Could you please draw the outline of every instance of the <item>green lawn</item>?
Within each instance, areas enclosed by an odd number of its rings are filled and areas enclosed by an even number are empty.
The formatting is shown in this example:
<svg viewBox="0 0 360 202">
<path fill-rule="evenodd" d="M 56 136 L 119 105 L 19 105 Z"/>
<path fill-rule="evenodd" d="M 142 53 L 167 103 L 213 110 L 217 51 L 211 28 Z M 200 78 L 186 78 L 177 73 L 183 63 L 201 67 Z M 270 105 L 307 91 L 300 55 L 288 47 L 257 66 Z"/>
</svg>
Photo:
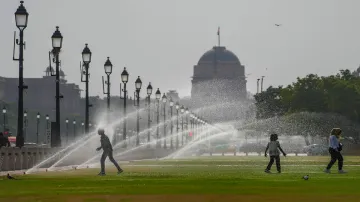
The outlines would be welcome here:
<svg viewBox="0 0 360 202">
<path fill-rule="evenodd" d="M 267 174 L 263 172 L 268 159 L 261 157 L 206 157 L 186 160 L 148 161 L 140 161 L 121 165 L 125 171 L 121 176 L 117 176 L 113 166 L 108 162 L 107 176 L 101 177 L 96 175 L 99 169 L 88 169 L 57 172 L 38 173 L 29 175 L 15 176 L 18 180 L 0 179 L 0 202 L 16 202 L 20 201 L 29 202 L 33 201 L 42 202 L 48 201 L 57 202 L 89 201 L 93 202 L 108 201 L 168 201 L 172 202 L 179 201 L 183 202 L 198 201 L 308 201 L 360 201 L 360 157 L 345 157 L 345 169 L 350 172 L 346 174 L 336 174 L 336 165 L 333 169 L 334 174 L 321 173 L 329 157 L 292 157 L 282 158 L 283 174 Z M 309 175 L 310 179 L 306 181 L 301 178 L 305 175 Z M 276 170 L 274 165 L 272 171 Z"/>
</svg>

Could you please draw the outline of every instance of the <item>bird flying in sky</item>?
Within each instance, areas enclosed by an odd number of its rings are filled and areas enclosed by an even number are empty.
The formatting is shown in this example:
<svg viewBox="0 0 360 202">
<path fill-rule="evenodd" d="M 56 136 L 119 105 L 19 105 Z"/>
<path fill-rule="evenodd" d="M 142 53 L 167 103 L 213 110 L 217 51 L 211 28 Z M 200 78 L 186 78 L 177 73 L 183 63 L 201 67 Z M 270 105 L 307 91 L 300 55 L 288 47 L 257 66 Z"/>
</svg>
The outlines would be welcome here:
<svg viewBox="0 0 360 202">
<path fill-rule="evenodd" d="M 280 24 L 275 24 L 275 26 L 279 26 L 278 27 L 282 25 Z"/>
</svg>

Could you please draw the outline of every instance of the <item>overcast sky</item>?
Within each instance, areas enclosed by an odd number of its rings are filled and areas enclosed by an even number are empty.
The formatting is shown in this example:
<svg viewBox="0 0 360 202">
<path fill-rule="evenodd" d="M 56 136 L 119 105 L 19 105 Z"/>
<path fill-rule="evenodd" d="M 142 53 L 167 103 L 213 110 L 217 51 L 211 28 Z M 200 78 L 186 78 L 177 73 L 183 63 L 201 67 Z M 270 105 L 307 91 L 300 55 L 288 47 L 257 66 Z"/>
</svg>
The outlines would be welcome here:
<svg viewBox="0 0 360 202">
<path fill-rule="evenodd" d="M 245 65 L 248 83 L 247 87 L 250 92 L 256 92 L 256 79 L 265 75 L 264 87 L 271 85 L 285 85 L 295 81 L 296 77 L 312 73 L 327 75 L 335 73 L 340 69 L 356 69 L 360 63 L 360 30 L 358 21 L 360 4 L 360 0 L 184 0 L 26 0 L 24 4 L 30 15 L 28 27 L 25 31 L 26 48 L 25 52 L 24 77 L 39 77 L 44 75 L 44 71 L 48 64 L 47 52 L 51 49 L 51 36 L 58 24 L 64 37 L 61 59 L 63 69 L 67 75 L 68 81 L 79 84 L 84 90 L 84 84 L 80 82 L 79 64 L 84 43 L 88 43 L 93 55 L 90 71 L 90 95 L 102 95 L 101 77 L 104 73 L 103 65 L 108 55 L 114 66 L 112 77 L 112 94 L 119 94 L 120 75 L 125 65 L 130 75 L 130 92 L 134 89 L 134 82 L 137 76 L 141 76 L 145 88 L 150 80 L 155 88 L 160 87 L 161 92 L 173 89 L 179 90 L 180 96 L 190 96 L 193 67 L 204 52 L 212 48 L 217 42 L 217 27 L 221 26 L 221 43 L 238 56 L 241 63 Z M 17 0 L 0 0 L 0 60 L 1 76 L 10 77 L 18 77 L 18 62 L 12 61 L 13 31 L 17 30 L 15 25 L 14 14 L 19 4 Z M 277 28 L 274 23 L 283 24 Z"/>
</svg>

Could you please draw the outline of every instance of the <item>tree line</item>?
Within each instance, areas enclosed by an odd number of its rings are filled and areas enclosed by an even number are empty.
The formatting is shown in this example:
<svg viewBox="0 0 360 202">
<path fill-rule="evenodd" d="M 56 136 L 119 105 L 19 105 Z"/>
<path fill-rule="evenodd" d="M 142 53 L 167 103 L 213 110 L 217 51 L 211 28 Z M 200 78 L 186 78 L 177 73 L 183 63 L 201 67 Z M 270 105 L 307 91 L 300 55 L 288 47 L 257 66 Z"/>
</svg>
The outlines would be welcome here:
<svg viewBox="0 0 360 202">
<path fill-rule="evenodd" d="M 309 74 L 303 78 L 299 78 L 291 84 L 285 87 L 281 86 L 275 87 L 271 86 L 264 91 L 255 95 L 256 118 L 259 120 L 264 120 L 283 116 L 288 118 L 283 121 L 292 122 L 292 129 L 296 125 L 304 125 L 296 132 L 307 133 L 314 136 L 313 129 L 315 129 L 315 134 L 326 134 L 330 131 L 331 127 L 341 127 L 345 129 L 352 138 L 359 139 L 359 135 L 360 109 L 360 77 L 346 69 L 339 72 L 335 75 L 325 76 L 319 76 L 315 74 Z"/>
</svg>

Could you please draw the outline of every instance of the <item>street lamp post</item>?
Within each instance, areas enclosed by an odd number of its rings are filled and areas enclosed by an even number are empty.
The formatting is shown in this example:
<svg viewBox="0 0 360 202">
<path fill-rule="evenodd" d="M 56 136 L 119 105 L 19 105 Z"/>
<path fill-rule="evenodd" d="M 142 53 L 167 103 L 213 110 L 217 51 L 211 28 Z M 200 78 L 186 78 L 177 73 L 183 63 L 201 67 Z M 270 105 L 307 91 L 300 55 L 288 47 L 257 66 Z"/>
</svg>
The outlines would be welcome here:
<svg viewBox="0 0 360 202">
<path fill-rule="evenodd" d="M 106 96 L 107 94 L 107 124 L 111 123 L 110 122 L 110 75 L 112 72 L 112 68 L 113 66 L 110 60 L 109 61 L 109 57 L 107 57 L 107 59 L 104 65 L 104 69 L 107 76 L 107 81 L 104 82 L 104 77 L 102 77 L 103 81 L 103 92 Z M 104 84 L 108 85 L 107 86 L 107 90 L 105 93 Z"/>
<path fill-rule="evenodd" d="M 55 58 L 56 70 L 56 71 L 55 75 L 50 75 L 56 77 L 56 117 L 55 134 L 54 136 L 56 140 L 54 142 L 55 144 L 51 146 L 57 147 L 61 146 L 61 140 L 60 133 L 61 135 L 60 128 L 60 99 L 64 97 L 60 94 L 60 77 L 59 70 L 60 63 L 59 58 L 59 54 L 61 50 L 63 37 L 59 30 L 59 26 L 56 26 L 56 30 L 53 34 L 51 38 L 52 38 L 52 45 L 53 49 L 52 53 Z M 50 66 L 50 71 L 51 69 L 51 64 Z"/>
<path fill-rule="evenodd" d="M 66 142 L 68 145 L 68 125 L 69 121 L 67 117 L 65 121 L 66 123 Z"/>
<path fill-rule="evenodd" d="M 20 40 L 21 41 L 15 40 L 15 32 L 14 35 L 14 39 L 13 60 L 15 61 L 19 61 L 19 84 L 18 89 L 19 87 L 18 94 L 18 119 L 17 128 L 16 147 L 23 147 L 24 145 L 24 137 L 23 116 L 23 91 L 29 87 L 25 85 L 24 86 L 23 75 L 23 53 L 25 45 L 23 34 L 24 30 L 27 26 L 28 20 L 28 15 L 29 15 L 27 11 L 23 5 L 24 1 L 20 1 L 20 5 L 15 13 L 15 17 L 16 25 L 18 28 L 20 32 L 19 36 Z M 19 48 L 19 57 L 17 60 L 15 57 L 15 41 Z"/>
<path fill-rule="evenodd" d="M 193 140 L 195 139 L 194 136 L 195 138 L 194 134 L 195 136 L 194 131 L 194 117 L 192 113 L 190 113 L 190 128 L 192 136 L 191 135 L 191 140 Z"/>
<path fill-rule="evenodd" d="M 126 148 L 127 146 L 126 142 L 127 134 L 126 128 L 127 124 L 127 120 L 126 116 L 127 116 L 126 108 L 127 94 L 126 85 L 128 81 L 129 77 L 129 75 L 126 69 L 126 67 L 124 67 L 124 69 L 122 73 L 121 74 L 121 79 L 124 85 L 124 87 L 122 90 L 121 86 L 121 82 L 120 85 L 120 90 L 124 92 L 123 98 L 121 98 L 121 91 L 120 94 L 120 98 L 123 99 L 124 101 L 124 110 L 123 117 L 124 115 L 123 130 L 123 137 L 124 143 L 123 147 Z"/>
<path fill-rule="evenodd" d="M 160 114 L 159 107 L 160 103 L 161 93 L 159 89 L 160 88 L 158 88 L 155 94 L 155 95 L 157 102 L 157 141 L 156 145 L 157 147 L 161 147 L 161 145 L 159 141 L 159 127 L 160 119 L 159 114 L 160 116 L 159 112 Z"/>
<path fill-rule="evenodd" d="M 136 93 L 133 97 L 136 98 L 136 103 L 135 106 L 137 106 L 137 131 L 136 142 L 136 146 L 139 146 L 140 144 L 139 134 L 140 132 L 140 116 L 139 112 L 140 108 L 140 92 L 142 84 L 142 82 L 139 76 L 138 76 L 137 80 L 135 82 Z M 135 100 L 134 98 L 134 102 L 135 102 Z"/>
<path fill-rule="evenodd" d="M 163 110 L 164 116 L 163 114 L 164 120 L 164 127 L 163 125 L 164 131 L 164 146 L 163 146 L 166 150 L 167 146 L 166 141 L 166 126 L 167 128 L 166 123 L 166 108 L 167 98 L 165 94 L 165 92 L 162 97 L 163 106 Z"/>
<path fill-rule="evenodd" d="M 189 137 L 188 133 L 189 134 L 188 120 L 188 116 L 189 112 L 188 108 L 185 109 L 186 123 L 186 132 L 187 130 L 186 138 L 186 142 L 188 142 Z"/>
<path fill-rule="evenodd" d="M 92 53 L 88 47 L 88 44 L 85 44 L 85 48 L 83 49 L 82 54 L 83 65 L 80 65 L 81 75 L 81 82 L 85 82 L 86 87 L 85 92 L 85 132 L 86 134 L 89 133 L 89 108 L 93 106 L 89 103 L 89 76 L 90 78 L 89 69 L 89 65 L 91 62 Z M 85 76 L 85 80 L 83 80 L 83 76 Z"/>
<path fill-rule="evenodd" d="M 184 106 L 181 106 L 180 110 L 182 115 L 181 118 L 181 125 L 182 129 L 181 134 L 181 144 L 183 147 L 184 143 L 184 139 L 183 141 L 184 133 L 183 135 L 184 131 L 184 126 L 183 122 L 184 124 L 183 115 L 185 111 L 185 110 Z"/>
<path fill-rule="evenodd" d="M 37 120 L 36 133 L 36 138 L 37 136 L 36 140 L 36 143 L 39 144 L 39 131 L 40 117 L 41 117 L 39 111 L 37 114 L 37 118 L 36 116 Z"/>
<path fill-rule="evenodd" d="M 75 140 L 76 137 L 76 121 L 74 118 L 73 123 L 73 134 Z"/>
<path fill-rule="evenodd" d="M 179 145 L 179 139 L 178 137 L 179 133 L 178 135 L 179 131 L 179 110 L 180 106 L 178 102 L 177 102 L 175 106 L 177 113 L 177 126 L 176 130 L 177 134 L 176 135 L 176 149 L 178 149 Z"/>
<path fill-rule="evenodd" d="M 150 133 L 151 121 L 151 107 L 150 109 L 151 101 L 151 96 L 153 88 L 150 82 L 148 86 L 147 85 L 148 105 L 148 140 L 147 140 L 149 144 L 150 142 L 150 137 L 151 131 Z"/>
<path fill-rule="evenodd" d="M 81 123 L 82 127 L 82 133 L 85 134 L 84 126 L 84 122 Z"/>
<path fill-rule="evenodd" d="M 24 117 L 24 142 L 25 144 L 27 133 L 27 111 L 25 110 L 23 115 Z"/>
<path fill-rule="evenodd" d="M 48 133 L 48 131 L 50 128 L 50 124 L 49 115 L 46 115 L 46 133 Z M 47 144 L 51 144 L 51 139 L 50 138 L 52 137 L 47 137 L 46 142 Z"/>
<path fill-rule="evenodd" d="M 171 97 L 170 98 L 169 102 L 170 110 L 170 126 L 171 126 L 170 128 L 171 132 L 170 147 L 172 150 L 173 148 L 173 123 L 172 119 L 173 115 L 173 109 L 174 103 Z"/>
<path fill-rule="evenodd" d="M 2 111 L 3 113 L 3 132 L 7 131 L 6 130 L 6 118 L 7 110 L 5 106 L 4 106 Z"/>
</svg>

